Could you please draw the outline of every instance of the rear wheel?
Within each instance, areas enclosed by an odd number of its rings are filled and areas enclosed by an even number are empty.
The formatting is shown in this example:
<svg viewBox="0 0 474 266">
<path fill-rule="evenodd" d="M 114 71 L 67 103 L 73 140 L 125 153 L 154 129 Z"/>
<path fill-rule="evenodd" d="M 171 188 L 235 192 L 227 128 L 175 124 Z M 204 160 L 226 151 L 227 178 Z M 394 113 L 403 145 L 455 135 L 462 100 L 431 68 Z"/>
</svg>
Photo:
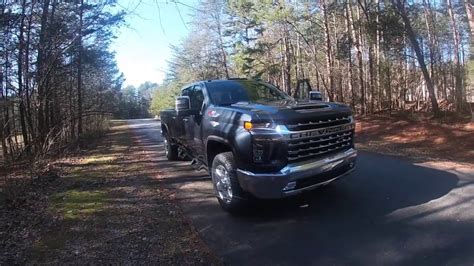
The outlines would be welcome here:
<svg viewBox="0 0 474 266">
<path fill-rule="evenodd" d="M 172 143 L 169 139 L 165 134 L 164 138 L 164 142 L 165 154 L 167 158 L 169 161 L 173 161 L 178 160 L 178 149 L 177 145 Z"/>
<path fill-rule="evenodd" d="M 248 200 L 239 184 L 237 177 L 235 164 L 232 152 L 226 152 L 216 155 L 212 164 L 212 172 L 211 174 L 215 192 L 220 205 L 225 210 L 232 213 L 239 212 L 245 209 Z"/>
</svg>

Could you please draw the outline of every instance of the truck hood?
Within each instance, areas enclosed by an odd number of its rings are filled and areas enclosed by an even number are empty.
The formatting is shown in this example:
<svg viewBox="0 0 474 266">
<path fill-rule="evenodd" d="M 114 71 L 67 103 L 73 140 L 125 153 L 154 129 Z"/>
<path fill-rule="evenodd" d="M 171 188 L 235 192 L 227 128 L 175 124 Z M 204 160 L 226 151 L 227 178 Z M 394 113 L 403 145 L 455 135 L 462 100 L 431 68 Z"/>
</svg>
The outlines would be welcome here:
<svg viewBox="0 0 474 266">
<path fill-rule="evenodd" d="M 275 102 L 266 104 L 262 104 L 249 102 L 240 102 L 231 105 L 231 108 L 248 113 L 252 115 L 252 120 L 276 121 L 299 120 L 304 120 L 310 118 L 330 115 L 351 114 L 351 109 L 346 105 L 338 103 L 324 102 L 311 102 L 307 101 L 303 102 L 289 101 L 282 101 L 280 102 Z"/>
</svg>

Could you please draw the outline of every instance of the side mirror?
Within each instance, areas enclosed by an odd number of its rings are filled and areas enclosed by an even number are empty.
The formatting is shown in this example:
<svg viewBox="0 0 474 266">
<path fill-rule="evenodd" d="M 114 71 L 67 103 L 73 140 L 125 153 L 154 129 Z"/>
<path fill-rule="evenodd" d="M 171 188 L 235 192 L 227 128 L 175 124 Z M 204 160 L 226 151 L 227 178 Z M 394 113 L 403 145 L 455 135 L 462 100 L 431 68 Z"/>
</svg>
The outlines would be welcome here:
<svg viewBox="0 0 474 266">
<path fill-rule="evenodd" d="M 178 116 L 182 115 L 186 115 L 189 112 L 190 108 L 190 98 L 187 96 L 180 96 L 176 98 L 175 103 L 175 109 L 177 113 Z"/>
<path fill-rule="evenodd" d="M 312 101 L 322 101 L 322 97 L 321 92 L 317 91 L 309 91 L 309 100 Z"/>
</svg>

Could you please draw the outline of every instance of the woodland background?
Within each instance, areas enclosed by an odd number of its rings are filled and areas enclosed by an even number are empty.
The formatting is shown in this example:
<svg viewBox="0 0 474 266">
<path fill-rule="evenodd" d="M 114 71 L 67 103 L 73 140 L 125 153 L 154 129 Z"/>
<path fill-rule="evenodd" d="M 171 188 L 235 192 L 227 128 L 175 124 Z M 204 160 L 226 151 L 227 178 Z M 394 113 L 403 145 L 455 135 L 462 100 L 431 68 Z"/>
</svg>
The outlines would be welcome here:
<svg viewBox="0 0 474 266">
<path fill-rule="evenodd" d="M 474 28 L 472 1 L 450 0 L 339 0 L 335 1 L 285 0 L 201 0 L 198 5 L 191 7 L 193 19 L 187 26 L 191 33 L 180 43 L 172 46 L 173 54 L 165 80 L 161 85 L 147 82 L 136 88 L 132 86 L 123 88 L 124 78 L 118 69 L 110 45 L 113 40 L 115 29 L 122 26 L 128 13 L 111 0 L 87 1 L 26 0 L 14 1 L 2 0 L 0 4 L 0 140 L 2 161 L 13 161 L 23 157 L 39 157 L 81 140 L 104 129 L 109 118 L 137 118 L 158 115 L 160 110 L 173 106 L 174 97 L 185 83 L 197 80 L 243 77 L 258 78 L 272 83 L 296 97 L 300 88 L 309 86 L 314 90 L 321 90 L 328 100 L 349 103 L 358 115 L 404 111 L 415 112 L 430 112 L 436 117 L 449 113 L 469 113 L 474 96 L 472 91 L 473 53 L 470 43 Z M 187 5 L 185 1 L 170 1 L 162 4 L 172 4 L 179 8 Z"/>
<path fill-rule="evenodd" d="M 252 77 L 270 81 L 295 97 L 300 84 L 307 86 L 307 80 L 313 89 L 321 90 L 329 100 L 349 103 L 358 114 L 395 110 L 425 110 L 440 114 L 440 109 L 461 111 L 468 107 L 465 103 L 472 98 L 468 77 L 470 40 L 472 21 L 472 1 L 439 0 L 408 1 L 401 0 L 277 1 L 251 1 L 245 0 L 225 1 L 205 0 L 197 7 L 192 27 L 192 33 L 179 45 L 173 46 L 174 54 L 167 80 L 152 106 L 153 113 L 172 104 L 172 99 L 182 85 L 193 80 L 234 77 Z"/>
</svg>

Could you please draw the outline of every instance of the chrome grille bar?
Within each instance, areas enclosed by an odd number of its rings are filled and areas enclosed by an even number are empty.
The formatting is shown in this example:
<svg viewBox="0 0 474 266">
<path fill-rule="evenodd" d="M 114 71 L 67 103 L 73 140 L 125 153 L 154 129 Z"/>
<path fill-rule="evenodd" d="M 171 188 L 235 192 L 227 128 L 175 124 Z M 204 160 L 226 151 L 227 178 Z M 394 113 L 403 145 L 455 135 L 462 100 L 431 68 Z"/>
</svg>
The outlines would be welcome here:
<svg viewBox="0 0 474 266">
<path fill-rule="evenodd" d="M 322 128 L 309 130 L 295 131 L 290 131 L 289 134 L 290 140 L 301 140 L 313 138 L 317 137 L 321 137 L 341 133 L 349 132 L 355 128 L 355 125 L 352 123 L 347 123 L 349 124 L 345 124 L 334 126 Z"/>
<path fill-rule="evenodd" d="M 352 136 L 352 132 L 349 132 L 345 131 L 347 132 L 340 132 L 335 135 L 331 135 L 325 138 L 321 137 L 322 138 L 311 138 L 301 139 L 300 141 L 293 143 L 289 143 L 288 146 L 289 147 L 291 148 L 309 144 L 309 145 L 326 141 L 337 139 L 343 137 Z"/>
<path fill-rule="evenodd" d="M 337 117 L 332 117 L 328 119 L 323 119 L 308 121 L 298 121 L 298 123 L 290 123 L 285 127 L 288 129 L 287 142 L 287 157 L 288 161 L 306 160 L 317 156 L 339 150 L 345 150 L 353 146 L 353 137 L 355 125 L 351 116 L 345 115 Z"/>
<path fill-rule="evenodd" d="M 321 145 L 314 147 L 298 149 L 299 150 L 292 150 L 288 151 L 289 156 L 290 155 L 294 155 L 297 154 L 301 152 L 305 152 L 318 149 L 324 149 L 324 148 L 339 144 L 346 142 L 351 141 L 352 138 L 350 137 L 346 138 L 344 138 L 335 142 L 331 142 L 325 145 Z"/>
<path fill-rule="evenodd" d="M 304 158 L 320 155 L 326 153 L 340 149 L 344 148 L 349 147 L 353 144 L 349 143 L 346 143 L 348 144 L 343 144 L 339 146 L 334 147 L 323 151 L 316 152 L 312 152 L 308 154 L 295 156 L 294 157 L 290 156 L 288 159 L 289 161 L 293 161 L 298 160 Z"/>
<path fill-rule="evenodd" d="M 345 116 L 343 117 L 335 118 L 331 119 L 314 121 L 308 121 L 310 122 L 291 124 L 287 125 L 287 128 L 291 130 L 292 129 L 299 127 L 306 126 L 317 126 L 335 122 L 343 121 L 347 121 L 350 122 L 350 118 L 349 116 Z"/>
</svg>

